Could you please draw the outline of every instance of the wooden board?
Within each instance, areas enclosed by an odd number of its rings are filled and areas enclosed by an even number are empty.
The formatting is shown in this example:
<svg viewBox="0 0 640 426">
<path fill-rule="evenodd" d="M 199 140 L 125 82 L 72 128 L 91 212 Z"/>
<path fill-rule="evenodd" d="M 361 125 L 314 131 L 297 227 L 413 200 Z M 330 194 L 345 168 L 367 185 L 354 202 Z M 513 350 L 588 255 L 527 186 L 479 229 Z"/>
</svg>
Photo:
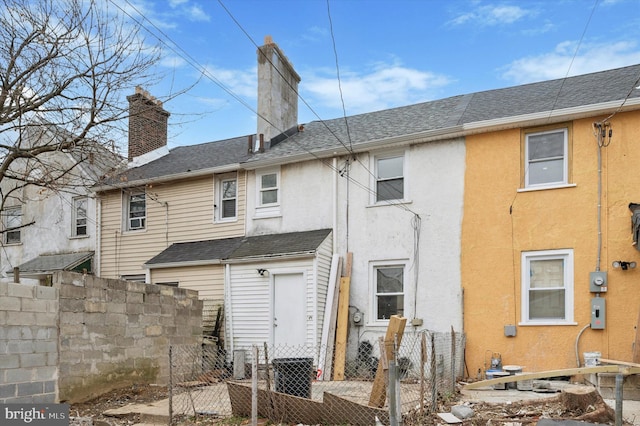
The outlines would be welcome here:
<svg viewBox="0 0 640 426">
<path fill-rule="evenodd" d="M 350 281 L 350 277 L 342 277 L 340 280 L 340 285 L 336 331 L 335 354 L 333 368 L 333 380 L 338 381 L 344 380 L 344 376 L 346 360 L 346 351 L 348 327 Z"/>
<path fill-rule="evenodd" d="M 639 311 L 636 327 L 635 326 L 636 330 L 635 340 L 633 346 L 633 360 L 632 358 L 633 363 L 640 363 L 640 313 Z"/>
<path fill-rule="evenodd" d="M 369 406 L 382 408 L 384 406 L 386 398 L 386 384 L 385 377 L 386 373 L 383 367 L 382 357 L 385 357 L 387 361 L 393 360 L 394 341 L 397 335 L 397 345 L 400 346 L 407 319 L 396 315 L 391 315 L 384 341 L 384 345 L 386 349 L 386 354 L 381 354 L 381 360 L 379 361 L 369 401 Z"/>
<path fill-rule="evenodd" d="M 321 341 L 321 347 L 326 349 L 320 351 L 318 366 L 321 370 L 318 375 L 318 380 L 330 380 L 332 375 L 332 365 L 335 340 L 337 312 L 338 308 L 339 286 L 339 276 L 342 263 L 342 259 L 338 254 L 334 254 L 332 260 L 326 300 Z"/>
<path fill-rule="evenodd" d="M 545 371 L 532 373 L 525 373 L 517 375 L 493 379 L 485 380 L 468 384 L 463 387 L 463 390 L 467 389 L 469 390 L 495 385 L 493 384 L 510 383 L 525 380 L 532 380 L 553 377 L 572 376 L 580 374 L 605 373 L 611 373 L 636 374 L 640 373 L 640 368 L 636 367 L 631 367 L 612 365 L 605 366 L 585 367 Z"/>
</svg>

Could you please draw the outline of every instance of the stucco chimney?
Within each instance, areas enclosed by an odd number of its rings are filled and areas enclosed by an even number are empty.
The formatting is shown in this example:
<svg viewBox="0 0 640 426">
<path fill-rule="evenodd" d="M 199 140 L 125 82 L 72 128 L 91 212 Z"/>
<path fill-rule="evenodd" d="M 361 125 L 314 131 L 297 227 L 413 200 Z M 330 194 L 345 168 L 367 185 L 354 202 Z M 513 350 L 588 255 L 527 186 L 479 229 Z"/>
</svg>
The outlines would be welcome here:
<svg viewBox="0 0 640 426">
<path fill-rule="evenodd" d="M 135 90 L 135 94 L 128 96 L 129 106 L 129 129 L 128 152 L 128 160 L 131 161 L 137 157 L 167 145 L 167 126 L 169 113 L 163 109 L 162 102 L 152 97 L 149 93 L 138 86 Z"/>
<path fill-rule="evenodd" d="M 257 51 L 258 59 L 258 101 L 257 110 L 259 114 L 258 118 L 257 135 L 263 134 L 268 149 L 272 138 L 289 129 L 298 125 L 298 86 L 300 78 L 287 58 L 273 41 L 271 36 L 266 36 L 264 43 Z"/>
</svg>

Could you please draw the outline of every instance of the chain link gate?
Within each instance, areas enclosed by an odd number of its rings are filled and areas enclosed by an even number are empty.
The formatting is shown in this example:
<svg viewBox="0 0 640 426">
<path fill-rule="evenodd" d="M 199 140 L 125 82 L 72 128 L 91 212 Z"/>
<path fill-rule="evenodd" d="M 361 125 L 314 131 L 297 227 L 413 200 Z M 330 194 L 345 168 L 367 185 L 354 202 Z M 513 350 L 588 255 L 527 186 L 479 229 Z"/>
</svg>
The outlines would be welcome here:
<svg viewBox="0 0 640 426">
<path fill-rule="evenodd" d="M 170 351 L 170 413 L 172 425 L 192 417 L 217 419 L 235 416 L 249 417 L 253 414 L 280 423 L 373 425 L 376 417 L 384 424 L 390 424 L 388 397 L 381 407 L 369 406 L 379 359 L 378 345 L 364 340 L 359 343 L 357 353 L 346 360 L 343 380 L 334 380 L 318 368 L 325 347 L 257 346 L 238 348 L 229 353 L 215 341 L 196 346 L 171 346 Z M 397 421 L 407 426 L 421 424 L 425 417 L 436 411 L 438 398 L 454 395 L 456 378 L 463 373 L 464 335 L 455 333 L 437 333 L 422 331 L 405 333 L 394 359 L 398 380 Z M 385 382 L 386 391 L 391 385 Z"/>
</svg>

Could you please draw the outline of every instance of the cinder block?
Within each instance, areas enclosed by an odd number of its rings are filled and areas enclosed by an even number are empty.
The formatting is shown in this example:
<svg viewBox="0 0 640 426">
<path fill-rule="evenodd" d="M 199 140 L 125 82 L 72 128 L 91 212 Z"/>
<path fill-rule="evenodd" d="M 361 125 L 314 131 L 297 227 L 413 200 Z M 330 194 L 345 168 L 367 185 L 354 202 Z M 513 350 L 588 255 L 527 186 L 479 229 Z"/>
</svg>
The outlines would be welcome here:
<svg viewBox="0 0 640 426">
<path fill-rule="evenodd" d="M 48 341 L 35 341 L 35 349 L 36 353 L 40 353 L 57 352 L 57 341 L 50 340 Z"/>
<path fill-rule="evenodd" d="M 40 312 L 35 312 L 35 319 L 37 326 L 50 326 L 57 325 L 58 321 L 58 314 L 49 312 L 44 313 Z"/>
<path fill-rule="evenodd" d="M 85 301 L 83 299 L 67 298 L 61 298 L 59 306 L 61 313 L 72 312 L 76 313 L 77 312 L 84 312 Z"/>
<path fill-rule="evenodd" d="M 6 282 L 0 282 L 0 296 L 6 296 L 8 293 L 8 283 Z"/>
<path fill-rule="evenodd" d="M 8 384 L 4 385 L 0 385 L 0 399 L 4 398 L 15 397 L 16 395 L 16 385 L 14 384 Z"/>
<path fill-rule="evenodd" d="M 146 304 L 145 302 L 144 309 L 144 314 L 149 315 L 160 315 L 161 311 L 161 308 L 159 304 Z"/>
<path fill-rule="evenodd" d="M 127 325 L 127 315 L 123 313 L 107 313 L 106 316 L 106 323 L 112 325 L 119 326 L 123 326 L 123 327 Z"/>
<path fill-rule="evenodd" d="M 51 352 L 47 354 L 47 366 L 56 366 L 57 369 L 59 355 L 57 351 L 55 352 Z"/>
<path fill-rule="evenodd" d="M 41 300 L 58 300 L 58 289 L 53 287 L 37 286 L 36 289 L 36 297 Z"/>
<path fill-rule="evenodd" d="M 34 376 L 34 380 L 41 381 L 45 381 L 45 392 L 49 392 L 51 391 L 46 389 L 46 384 L 50 381 L 54 383 L 58 376 L 58 370 L 57 366 L 47 366 L 36 369 Z"/>
<path fill-rule="evenodd" d="M 12 312 L 7 318 L 7 325 L 36 325 L 36 318 L 35 313 L 31 312 Z"/>
<path fill-rule="evenodd" d="M 38 394 L 43 394 L 44 386 L 43 382 L 34 382 L 30 383 L 19 383 L 17 386 L 17 397 L 24 396 L 30 396 Z"/>
<path fill-rule="evenodd" d="M 2 357 L 2 369 L 6 369 L 17 368 L 20 366 L 19 359 L 19 355 L 15 354 L 3 354 Z"/>
<path fill-rule="evenodd" d="M 46 354 L 40 353 L 34 353 L 30 354 L 19 354 L 20 360 L 20 364 L 22 368 L 41 367 L 46 366 Z"/>
<path fill-rule="evenodd" d="M 12 296 L 14 297 L 29 298 L 29 299 L 34 297 L 34 286 L 30 285 L 20 284 L 16 284 L 8 283 L 8 290 L 7 294 L 10 298 Z"/>
<path fill-rule="evenodd" d="M 126 303 L 121 303 L 109 302 L 108 307 L 108 311 L 106 312 L 113 313 L 117 313 L 122 314 L 126 313 Z"/>
<path fill-rule="evenodd" d="M 80 312 L 70 312 L 60 311 L 60 324 L 84 324 L 84 313 Z"/>
<path fill-rule="evenodd" d="M 31 312 L 39 312 L 44 313 L 48 312 L 48 304 L 46 300 L 42 300 L 34 299 L 22 298 L 22 311 Z"/>
<path fill-rule="evenodd" d="M 84 304 L 84 309 L 86 313 L 103 313 L 107 312 L 107 305 L 105 302 L 101 302 L 85 301 Z"/>
<path fill-rule="evenodd" d="M 144 297 L 143 293 L 129 292 L 126 295 L 126 302 L 128 305 L 131 304 L 140 304 L 144 303 Z"/>
<path fill-rule="evenodd" d="M 76 286 L 67 284 L 63 284 L 60 289 L 59 296 L 61 300 L 67 298 L 84 299 L 86 291 L 84 287 Z"/>
<path fill-rule="evenodd" d="M 4 296 L 0 298 L 0 310 L 7 311 L 21 311 L 21 298 L 15 297 Z"/>
<path fill-rule="evenodd" d="M 127 281 L 126 284 L 126 291 L 132 293 L 145 293 L 146 289 L 146 285 L 143 283 L 131 281 Z"/>
<path fill-rule="evenodd" d="M 56 389 L 56 380 L 52 380 L 48 381 L 45 381 L 44 384 L 44 392 L 47 393 L 54 393 Z"/>
<path fill-rule="evenodd" d="M 160 336 L 162 333 L 162 327 L 158 325 L 153 325 L 155 326 L 149 326 L 145 328 L 145 335 L 150 337 L 153 336 Z"/>
<path fill-rule="evenodd" d="M 23 354 L 34 353 L 34 342 L 30 340 L 11 340 L 13 341 L 8 341 L 7 346 L 7 353 L 14 354 Z"/>
<path fill-rule="evenodd" d="M 33 374 L 33 370 L 29 368 L 18 368 L 16 369 L 12 369 L 5 371 L 6 375 L 5 379 L 6 383 L 18 383 L 31 382 Z"/>
<path fill-rule="evenodd" d="M 56 403 L 56 397 L 55 393 L 43 393 L 45 394 L 35 395 L 32 396 L 34 405 L 35 404 L 49 404 Z"/>
<path fill-rule="evenodd" d="M 38 340 L 42 340 L 57 339 L 58 337 L 58 330 L 56 326 L 44 327 L 41 326 L 36 328 L 36 339 Z"/>
<path fill-rule="evenodd" d="M 107 297 L 108 297 L 108 301 L 111 303 L 125 303 L 126 301 L 126 294 L 128 294 L 124 291 L 112 289 L 113 290 L 109 290 Z"/>
<path fill-rule="evenodd" d="M 106 314 L 104 313 L 99 312 L 96 312 L 92 313 L 86 313 L 84 319 L 84 324 L 88 326 L 95 325 L 100 325 L 104 326 L 106 323 Z"/>
<path fill-rule="evenodd" d="M 129 314 L 142 314 L 143 312 L 143 304 L 141 303 L 127 303 L 126 306 L 126 313 Z"/>
</svg>

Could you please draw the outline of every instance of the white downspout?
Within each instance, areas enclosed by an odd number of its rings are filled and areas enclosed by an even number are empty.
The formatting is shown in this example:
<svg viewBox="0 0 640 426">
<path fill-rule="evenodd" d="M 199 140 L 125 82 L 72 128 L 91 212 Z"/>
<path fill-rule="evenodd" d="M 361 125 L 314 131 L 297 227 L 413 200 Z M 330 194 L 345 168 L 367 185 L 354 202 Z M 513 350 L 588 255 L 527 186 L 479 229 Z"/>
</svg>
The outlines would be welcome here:
<svg viewBox="0 0 640 426">
<path fill-rule="evenodd" d="M 101 225 L 101 197 L 96 194 L 95 200 L 96 200 L 95 224 L 96 228 L 95 239 L 94 268 L 95 268 L 94 272 L 95 276 L 100 277 L 101 275 Z"/>
<path fill-rule="evenodd" d="M 333 222 L 332 226 L 333 230 L 333 246 L 332 253 L 338 253 L 337 241 L 337 237 L 338 205 L 338 173 L 336 172 L 337 168 L 337 159 L 338 158 L 334 157 L 332 167 L 334 171 L 333 176 L 333 216 L 332 220 Z"/>
</svg>

